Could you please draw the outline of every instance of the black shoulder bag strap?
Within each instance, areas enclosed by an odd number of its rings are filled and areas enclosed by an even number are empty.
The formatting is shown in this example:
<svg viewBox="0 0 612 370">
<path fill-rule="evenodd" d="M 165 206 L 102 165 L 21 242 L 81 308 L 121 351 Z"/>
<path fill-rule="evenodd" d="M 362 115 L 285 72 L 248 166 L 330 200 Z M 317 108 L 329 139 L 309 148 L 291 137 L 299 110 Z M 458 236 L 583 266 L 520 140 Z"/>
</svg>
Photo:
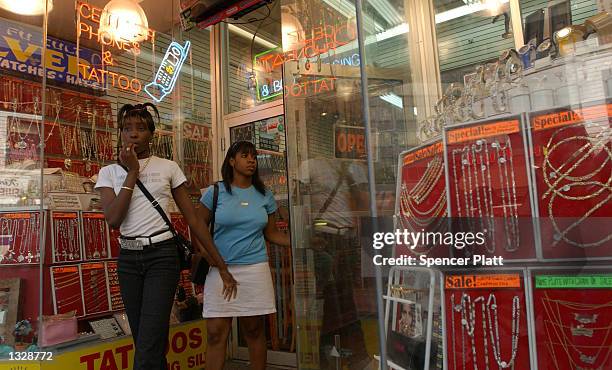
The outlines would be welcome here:
<svg viewBox="0 0 612 370">
<path fill-rule="evenodd" d="M 140 179 L 137 180 L 136 184 L 141 191 L 145 196 L 151 203 L 152 205 L 158 212 L 168 226 L 170 231 L 175 235 L 177 234 L 170 220 L 158 202 L 151 194 L 147 189 Z M 121 167 L 127 172 L 127 168 L 122 165 Z"/>
<path fill-rule="evenodd" d="M 213 203 L 212 214 L 209 226 L 210 230 L 211 237 L 213 237 L 214 239 L 215 225 L 215 218 L 218 201 L 219 193 L 219 186 L 218 182 L 215 182 L 214 185 L 213 199 Z"/>
<path fill-rule="evenodd" d="M 336 195 L 345 179 L 345 175 L 348 173 L 348 169 L 345 164 L 346 162 L 342 162 L 340 171 L 335 171 L 338 175 L 338 179 L 335 186 L 329 194 L 327 198 L 318 212 L 317 217 L 316 215 L 315 220 L 320 218 L 325 212 L 331 204 Z"/>
</svg>

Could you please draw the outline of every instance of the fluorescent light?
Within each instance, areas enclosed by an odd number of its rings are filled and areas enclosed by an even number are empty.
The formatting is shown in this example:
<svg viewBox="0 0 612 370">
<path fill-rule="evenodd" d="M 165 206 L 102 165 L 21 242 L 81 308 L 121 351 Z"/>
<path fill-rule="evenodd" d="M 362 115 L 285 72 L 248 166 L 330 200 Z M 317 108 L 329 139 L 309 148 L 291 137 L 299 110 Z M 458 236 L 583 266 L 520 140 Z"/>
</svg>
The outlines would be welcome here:
<svg viewBox="0 0 612 370">
<path fill-rule="evenodd" d="M 435 23 L 437 24 L 441 23 L 465 16 L 470 14 L 490 9 L 492 2 L 479 2 L 472 5 L 466 5 L 442 12 L 435 15 Z M 499 0 L 499 3 L 495 2 L 498 6 L 509 2 L 509 0 Z"/>
<path fill-rule="evenodd" d="M 253 39 L 254 34 L 237 26 L 232 24 L 228 24 L 228 29 L 236 34 L 251 40 Z M 278 45 L 277 45 L 266 40 L 258 36 L 255 36 L 254 41 L 263 46 L 269 49 L 273 49 L 278 48 Z"/>
<path fill-rule="evenodd" d="M 409 27 L 407 23 L 402 23 L 398 25 L 385 31 L 375 34 L 376 40 L 378 42 L 397 36 L 404 34 L 409 32 Z"/>
<path fill-rule="evenodd" d="M 403 22 L 403 18 L 397 14 L 397 12 L 387 0 L 373 0 L 374 9 L 384 18 L 387 23 L 394 25 Z M 346 0 L 323 0 L 323 1 L 349 19 L 356 17 L 356 10 L 354 4 Z M 384 30 L 383 26 L 376 22 L 374 22 L 374 29 L 376 32 Z M 366 21 L 363 25 L 370 23 Z M 371 20 L 368 16 L 366 20 Z"/>
<path fill-rule="evenodd" d="M 29 16 L 41 15 L 45 13 L 46 9 L 49 13 L 53 8 L 53 0 L 48 0 L 46 4 L 45 4 L 44 0 L 0 0 L 0 8 L 4 8 L 10 12 L 17 14 Z"/>
<path fill-rule="evenodd" d="M 403 109 L 403 102 L 401 98 L 402 97 L 400 97 L 394 93 L 388 93 L 380 96 L 379 95 L 380 99 L 381 99 L 401 109 Z"/>
</svg>

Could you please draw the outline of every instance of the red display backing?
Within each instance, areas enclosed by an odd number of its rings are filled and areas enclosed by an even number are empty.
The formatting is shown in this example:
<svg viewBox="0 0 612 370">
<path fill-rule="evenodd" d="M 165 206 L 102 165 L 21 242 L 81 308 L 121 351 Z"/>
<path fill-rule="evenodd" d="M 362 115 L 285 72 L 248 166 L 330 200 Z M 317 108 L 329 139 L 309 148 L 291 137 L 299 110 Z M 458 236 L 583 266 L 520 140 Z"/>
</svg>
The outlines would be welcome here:
<svg viewBox="0 0 612 370">
<path fill-rule="evenodd" d="M 535 288 L 533 296 L 534 312 L 534 319 L 538 366 L 538 370 L 575 370 L 579 368 L 586 369 L 612 369 L 612 289 L 541 289 Z M 578 335 L 572 335 L 577 328 Z M 587 331 L 581 332 L 580 327 Z"/>
<path fill-rule="evenodd" d="M 124 309 L 124 305 L 121 296 L 119 283 L 117 269 L 117 261 L 106 261 L 106 267 L 111 304 L 111 310 L 115 311 Z"/>
<path fill-rule="evenodd" d="M 536 195 L 540 223 L 543 257 L 547 259 L 578 259 L 598 257 L 612 257 L 612 233 L 610 229 L 612 210 L 612 144 L 610 139 L 612 103 L 596 105 L 575 110 L 559 109 L 535 113 L 530 116 L 533 158 L 535 171 Z"/>
<path fill-rule="evenodd" d="M 0 215 L 0 264 L 4 265 L 25 264 L 37 264 L 40 260 L 40 244 L 39 239 L 41 222 L 40 221 L 40 212 L 2 212 Z"/>
<path fill-rule="evenodd" d="M 189 227 L 187 223 L 182 214 L 178 213 L 171 213 L 170 216 L 170 220 L 176 231 L 185 237 L 186 239 L 191 240 L 190 235 Z"/>
<path fill-rule="evenodd" d="M 86 314 L 89 315 L 109 311 L 110 309 L 105 265 L 102 261 L 98 263 L 87 263 L 81 264 L 81 272 L 85 310 Z"/>
<path fill-rule="evenodd" d="M 120 250 L 119 240 L 118 239 L 120 235 L 120 230 L 118 229 L 109 228 L 110 240 L 109 239 L 110 244 L 111 256 L 113 258 L 118 258 Z"/>
<path fill-rule="evenodd" d="M 71 262 L 82 260 L 81 243 L 79 220 L 79 216 L 78 212 L 51 212 L 51 229 L 53 241 L 53 262 Z"/>
<path fill-rule="evenodd" d="M 400 189 L 398 198 L 398 223 L 397 228 L 414 232 L 448 232 L 448 225 L 446 221 L 447 209 L 444 169 L 443 143 L 439 141 L 428 145 L 420 147 L 405 153 L 401 158 L 402 164 Z M 432 257 L 445 257 L 451 254 L 450 247 L 442 245 L 433 245 L 429 246 L 423 245 L 416 246 L 399 244 L 396 248 L 396 255 L 426 255 Z"/>
<path fill-rule="evenodd" d="M 536 254 L 530 196 L 530 186 L 525 155 L 524 135 L 521 124 L 521 116 L 515 116 L 446 129 L 446 161 L 448 165 L 448 182 L 450 197 L 450 214 L 458 231 L 485 232 L 486 245 L 463 248 L 457 255 L 483 254 L 501 256 L 506 260 L 513 259 L 536 259 Z"/>
<path fill-rule="evenodd" d="M 65 266 L 55 266 L 50 269 L 52 284 L 52 288 L 54 292 L 54 312 L 57 314 L 66 313 L 76 309 L 77 316 L 83 316 L 85 311 L 84 310 L 82 295 L 82 287 L 80 277 L 79 265 L 67 265 Z"/>
<path fill-rule="evenodd" d="M 103 213 L 97 212 L 81 212 L 83 232 L 84 243 L 83 247 L 84 255 L 85 260 L 102 259 L 109 257 L 109 250 L 107 228 L 107 224 Z"/>
<path fill-rule="evenodd" d="M 530 359 L 525 296 L 524 287 L 519 288 L 501 288 L 445 289 L 445 296 L 446 329 L 448 365 L 449 370 L 470 369 L 475 368 L 474 360 L 479 369 L 497 369 L 499 364 L 503 362 L 509 363 L 512 357 L 513 339 L 513 322 L 518 324 L 518 331 L 514 364 L 515 369 L 530 369 Z M 493 345 L 499 340 L 499 351 L 493 349 Z M 474 345 L 472 347 L 472 337 L 468 332 L 473 332 Z M 495 319 L 495 306 L 497 310 L 497 325 Z M 518 311 L 512 307 L 518 303 Z M 462 320 L 466 320 L 467 325 L 462 324 Z M 464 360 L 467 367 L 464 367 Z"/>
</svg>

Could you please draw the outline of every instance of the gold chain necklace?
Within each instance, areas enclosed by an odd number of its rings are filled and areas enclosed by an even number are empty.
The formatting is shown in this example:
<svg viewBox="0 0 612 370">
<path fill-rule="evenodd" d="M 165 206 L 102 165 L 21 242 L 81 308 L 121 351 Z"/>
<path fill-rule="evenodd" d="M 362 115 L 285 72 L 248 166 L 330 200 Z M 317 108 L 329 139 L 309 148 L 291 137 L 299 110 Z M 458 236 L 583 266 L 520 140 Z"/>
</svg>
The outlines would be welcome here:
<svg viewBox="0 0 612 370">
<path fill-rule="evenodd" d="M 152 155 L 150 155 L 146 160 L 144 164 L 139 170 L 139 175 L 146 169 L 152 157 Z"/>
</svg>

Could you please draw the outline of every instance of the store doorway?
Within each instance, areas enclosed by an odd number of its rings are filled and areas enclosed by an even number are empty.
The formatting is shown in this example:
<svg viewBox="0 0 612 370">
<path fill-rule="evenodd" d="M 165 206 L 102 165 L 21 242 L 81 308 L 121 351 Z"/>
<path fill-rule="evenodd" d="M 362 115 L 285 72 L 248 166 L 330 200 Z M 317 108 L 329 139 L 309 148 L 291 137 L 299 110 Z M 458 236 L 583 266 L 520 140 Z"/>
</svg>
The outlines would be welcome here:
<svg viewBox="0 0 612 370">
<path fill-rule="evenodd" d="M 289 199 L 287 181 L 286 134 L 282 99 L 255 108 L 227 115 L 224 120 L 224 142 L 226 148 L 234 142 L 244 140 L 253 142 L 258 150 L 258 160 L 259 174 L 266 186 L 274 195 L 278 206 L 277 225 L 280 230 L 289 230 Z M 266 320 L 266 334 L 268 345 L 268 364 L 296 367 L 296 350 L 295 305 L 293 299 L 293 276 L 291 248 L 268 244 L 268 256 L 275 290 L 277 313 L 269 316 Z M 232 357 L 237 360 L 248 360 L 248 349 L 242 336 L 239 324 L 236 319 L 233 324 L 231 347 Z"/>
</svg>

